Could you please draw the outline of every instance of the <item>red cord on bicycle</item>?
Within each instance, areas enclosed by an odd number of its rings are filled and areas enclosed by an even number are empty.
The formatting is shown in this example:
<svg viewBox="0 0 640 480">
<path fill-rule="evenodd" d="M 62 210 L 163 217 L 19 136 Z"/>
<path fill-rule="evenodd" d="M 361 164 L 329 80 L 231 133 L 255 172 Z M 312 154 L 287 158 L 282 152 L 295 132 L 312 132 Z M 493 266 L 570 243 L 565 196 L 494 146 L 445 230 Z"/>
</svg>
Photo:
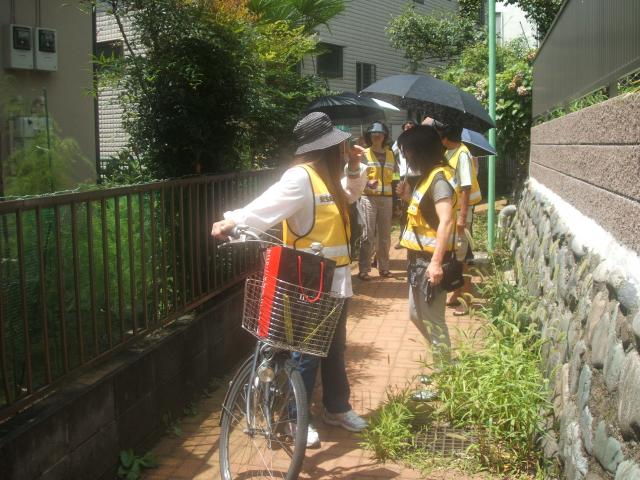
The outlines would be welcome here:
<svg viewBox="0 0 640 480">
<path fill-rule="evenodd" d="M 323 291 L 324 277 L 324 262 L 320 262 L 320 284 L 318 293 L 315 298 L 312 299 L 307 296 L 302 285 L 302 274 L 301 270 L 302 264 L 302 258 L 299 254 L 297 258 L 298 268 L 298 274 L 299 288 L 301 293 L 307 302 L 314 303 L 318 301 L 321 296 Z"/>
</svg>

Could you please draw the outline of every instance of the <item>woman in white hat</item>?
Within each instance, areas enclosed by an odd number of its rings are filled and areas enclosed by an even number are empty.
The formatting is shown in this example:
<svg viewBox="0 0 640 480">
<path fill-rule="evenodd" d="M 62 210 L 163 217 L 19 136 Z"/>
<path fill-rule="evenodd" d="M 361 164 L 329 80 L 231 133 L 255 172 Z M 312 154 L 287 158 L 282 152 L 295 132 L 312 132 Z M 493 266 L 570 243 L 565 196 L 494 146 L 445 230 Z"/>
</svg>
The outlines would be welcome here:
<svg viewBox="0 0 640 480">
<path fill-rule="evenodd" d="M 391 240 L 391 226 L 393 210 L 393 175 L 398 169 L 394 154 L 387 144 L 389 130 L 383 122 L 373 122 L 365 132 L 365 141 L 370 147 L 366 150 L 364 155 L 368 166 L 368 181 L 359 203 L 359 207 L 363 222 L 363 228 L 359 258 L 359 278 L 366 281 L 370 279 L 371 261 L 372 251 L 376 242 L 375 248 L 377 259 L 377 268 L 381 277 L 390 277 L 391 273 L 389 269 L 389 252 Z"/>
<path fill-rule="evenodd" d="M 293 131 L 298 147 L 295 153 L 295 166 L 287 170 L 280 179 L 263 194 L 242 208 L 224 213 L 224 220 L 213 223 L 212 236 L 224 239 L 236 224 L 244 224 L 264 231 L 283 221 L 283 241 L 294 249 L 317 241 L 330 248 L 331 255 L 324 255 L 337 261 L 331 290 L 347 297 L 352 297 L 350 266 L 350 236 L 348 205 L 357 200 L 367 182 L 366 167 L 359 162 L 364 148 L 357 146 L 351 147 L 347 153 L 346 141 L 351 135 L 335 128 L 327 115 L 319 112 L 312 112 L 297 123 Z M 346 372 L 344 355 L 346 339 L 347 304 L 345 303 L 327 358 L 305 355 L 300 358 L 300 368 L 309 400 L 311 400 L 318 368 L 321 364 L 324 409 L 322 418 L 327 423 L 353 431 L 362 431 L 368 424 L 352 408 L 349 402 L 350 390 Z M 318 434 L 310 422 L 306 446 L 311 448 L 321 446 Z M 316 208 L 316 201 L 323 201 L 323 209 Z M 346 167 L 344 160 L 346 152 L 349 158 Z"/>
</svg>

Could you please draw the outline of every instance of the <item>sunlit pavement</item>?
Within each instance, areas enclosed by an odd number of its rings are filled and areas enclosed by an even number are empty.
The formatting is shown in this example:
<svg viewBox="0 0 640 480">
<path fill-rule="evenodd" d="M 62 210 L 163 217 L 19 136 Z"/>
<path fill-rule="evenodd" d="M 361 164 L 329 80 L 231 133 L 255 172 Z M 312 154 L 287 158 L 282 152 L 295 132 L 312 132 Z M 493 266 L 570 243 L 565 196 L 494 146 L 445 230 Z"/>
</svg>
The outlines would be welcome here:
<svg viewBox="0 0 640 480">
<path fill-rule="evenodd" d="M 424 342 L 417 330 L 409 321 L 405 261 L 406 251 L 391 248 L 391 270 L 394 278 L 379 278 L 375 269 L 371 272 L 372 278 L 367 282 L 358 280 L 354 272 L 353 279 L 355 295 L 350 304 L 347 350 L 348 372 L 352 389 L 351 402 L 357 412 L 368 418 L 384 401 L 388 387 L 403 386 L 423 370 L 419 361 L 425 359 L 426 351 Z M 160 467 L 144 471 L 144 479 L 219 479 L 218 460 L 218 444 L 220 407 L 226 390 L 222 386 L 210 397 L 196 403 L 196 415 L 184 417 L 181 422 L 182 436 L 167 435 L 158 442 L 153 449 Z M 360 436 L 342 429 L 326 425 L 320 420 L 320 386 L 316 392 L 311 410 L 322 441 L 321 449 L 307 450 L 301 478 L 317 480 L 332 479 L 423 479 L 419 472 L 391 463 L 384 464 L 373 460 L 368 452 L 359 446 Z M 455 317 L 448 307 L 447 320 L 454 345 L 459 331 L 477 330 L 478 323 L 467 316 Z M 473 478 L 454 471 L 433 473 L 427 478 L 434 480 L 461 480 Z"/>
</svg>

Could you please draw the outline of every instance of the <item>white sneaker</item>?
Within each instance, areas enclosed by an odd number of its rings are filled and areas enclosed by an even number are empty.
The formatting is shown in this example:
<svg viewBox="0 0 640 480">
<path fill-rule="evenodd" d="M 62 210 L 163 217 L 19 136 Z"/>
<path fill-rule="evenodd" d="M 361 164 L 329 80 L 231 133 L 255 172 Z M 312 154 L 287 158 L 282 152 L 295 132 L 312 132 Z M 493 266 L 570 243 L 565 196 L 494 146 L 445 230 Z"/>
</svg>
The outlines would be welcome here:
<svg viewBox="0 0 640 480">
<path fill-rule="evenodd" d="M 306 448 L 320 448 L 321 444 L 318 432 L 313 426 L 314 425 L 308 424 Z M 287 426 L 287 433 L 293 438 L 295 438 L 296 429 L 297 425 L 291 422 Z"/>
<path fill-rule="evenodd" d="M 312 424 L 309 424 L 308 427 L 307 440 L 306 444 L 307 448 L 320 448 L 321 443 L 318 432 Z"/>
<path fill-rule="evenodd" d="M 368 426 L 367 421 L 358 415 L 354 410 L 350 410 L 344 413 L 332 414 L 325 409 L 323 412 L 322 418 L 324 422 L 335 426 L 339 426 L 353 432 L 359 432 L 363 430 Z"/>
</svg>

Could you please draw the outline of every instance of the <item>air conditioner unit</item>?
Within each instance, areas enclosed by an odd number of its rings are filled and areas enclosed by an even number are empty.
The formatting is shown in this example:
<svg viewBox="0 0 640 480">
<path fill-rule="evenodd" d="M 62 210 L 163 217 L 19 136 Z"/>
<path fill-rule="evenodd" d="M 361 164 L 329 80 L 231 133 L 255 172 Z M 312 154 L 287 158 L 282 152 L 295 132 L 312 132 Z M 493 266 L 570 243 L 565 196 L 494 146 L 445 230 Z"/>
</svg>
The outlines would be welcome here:
<svg viewBox="0 0 640 480">
<path fill-rule="evenodd" d="M 58 71 L 57 42 L 57 31 L 53 29 L 37 27 L 35 30 L 35 70 L 52 71 Z"/>
<path fill-rule="evenodd" d="M 3 26 L 3 64 L 6 69 L 33 69 L 34 63 L 33 43 L 32 28 L 29 26 L 11 24 Z"/>
<path fill-rule="evenodd" d="M 12 119 L 13 127 L 13 135 L 16 140 L 33 138 L 37 133 L 46 130 L 46 117 L 30 116 L 20 116 Z"/>
</svg>

